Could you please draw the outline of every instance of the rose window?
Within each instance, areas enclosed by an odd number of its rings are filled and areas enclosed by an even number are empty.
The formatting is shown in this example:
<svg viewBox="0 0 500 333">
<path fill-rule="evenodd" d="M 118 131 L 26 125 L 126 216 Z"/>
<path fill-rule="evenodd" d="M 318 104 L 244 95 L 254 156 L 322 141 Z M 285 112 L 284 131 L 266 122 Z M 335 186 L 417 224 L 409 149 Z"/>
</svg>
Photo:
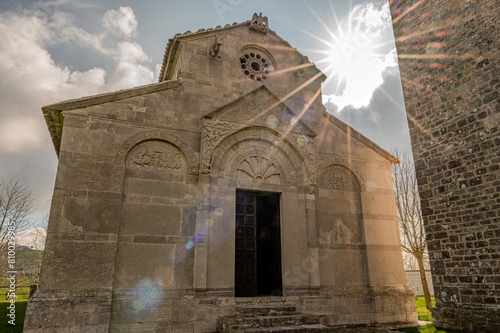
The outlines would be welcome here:
<svg viewBox="0 0 500 333">
<path fill-rule="evenodd" d="M 246 51 L 240 58 L 240 67 L 243 73 L 251 79 L 253 80 L 262 81 L 268 79 L 269 75 L 272 71 L 273 67 L 271 63 L 268 58 L 264 54 L 257 51 Z"/>
</svg>

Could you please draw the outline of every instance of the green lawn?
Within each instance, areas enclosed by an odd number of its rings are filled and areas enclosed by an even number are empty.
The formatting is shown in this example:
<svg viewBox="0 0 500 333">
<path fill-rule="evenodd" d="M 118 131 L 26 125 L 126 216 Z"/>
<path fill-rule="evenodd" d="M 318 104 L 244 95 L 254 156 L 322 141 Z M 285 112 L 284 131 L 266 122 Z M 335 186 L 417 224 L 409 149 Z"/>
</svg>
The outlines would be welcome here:
<svg viewBox="0 0 500 333">
<path fill-rule="evenodd" d="M 16 301 L 15 322 L 15 327 L 7 322 L 11 319 L 6 315 L 11 312 L 7 308 L 11 303 L 3 300 L 0 304 L 0 331 L 3 333 L 15 333 L 22 332 L 24 321 L 27 303 L 27 301 Z"/>
<path fill-rule="evenodd" d="M 436 329 L 433 324 L 428 324 L 424 326 L 404 328 L 397 329 L 397 331 L 409 333 L 461 333 L 460 331 Z M 431 311 L 426 309 L 425 303 L 425 299 L 422 295 L 421 297 L 416 297 L 416 303 L 418 318 L 418 320 L 425 321 L 432 321 Z M 431 296 L 431 301 L 433 306 L 435 306 L 435 298 Z"/>
<path fill-rule="evenodd" d="M 426 299 L 422 296 L 418 297 L 416 297 L 416 304 L 418 316 L 418 320 L 425 321 L 432 321 L 432 318 L 431 311 L 426 309 L 425 300 Z M 431 301 L 433 306 L 435 306 L 435 298 L 431 296 Z"/>
<path fill-rule="evenodd" d="M 461 332 L 455 331 L 436 329 L 433 324 L 428 324 L 428 325 L 416 327 L 404 328 L 397 329 L 397 331 L 409 333 L 459 333 Z"/>
</svg>

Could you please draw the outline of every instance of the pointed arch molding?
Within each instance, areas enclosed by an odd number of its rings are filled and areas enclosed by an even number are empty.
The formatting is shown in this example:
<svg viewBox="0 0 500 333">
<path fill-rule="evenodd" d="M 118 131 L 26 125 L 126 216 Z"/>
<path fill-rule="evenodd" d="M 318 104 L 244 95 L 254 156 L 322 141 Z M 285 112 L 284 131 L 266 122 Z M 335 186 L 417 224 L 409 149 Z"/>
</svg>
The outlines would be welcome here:
<svg viewBox="0 0 500 333">
<path fill-rule="evenodd" d="M 260 126 L 250 126 L 227 133 L 224 137 L 216 146 L 211 149 L 210 159 L 210 163 L 205 171 L 215 177 L 230 177 L 235 178 L 237 170 L 240 170 L 242 163 L 252 157 L 263 158 L 276 167 L 276 172 L 279 173 L 283 185 L 316 185 L 316 176 L 312 143 L 303 143 L 301 147 L 295 140 L 295 136 L 290 134 L 286 136 L 269 128 Z"/>
<path fill-rule="evenodd" d="M 123 142 L 119 148 L 115 156 L 115 165 L 125 166 L 125 160 L 129 152 L 140 143 L 153 140 L 164 141 L 171 144 L 179 149 L 184 155 L 188 164 L 188 174 L 197 175 L 199 171 L 199 166 L 198 159 L 192 148 L 183 140 L 179 137 L 169 132 L 162 130 L 149 130 L 134 134 Z"/>
<path fill-rule="evenodd" d="M 357 168 L 352 165 L 352 163 L 346 160 L 339 157 L 329 157 L 319 163 L 317 170 L 318 170 L 318 177 L 322 177 L 326 171 L 328 167 L 336 165 L 342 166 L 351 171 L 356 178 L 359 184 L 361 191 L 366 191 L 366 181 Z"/>
</svg>

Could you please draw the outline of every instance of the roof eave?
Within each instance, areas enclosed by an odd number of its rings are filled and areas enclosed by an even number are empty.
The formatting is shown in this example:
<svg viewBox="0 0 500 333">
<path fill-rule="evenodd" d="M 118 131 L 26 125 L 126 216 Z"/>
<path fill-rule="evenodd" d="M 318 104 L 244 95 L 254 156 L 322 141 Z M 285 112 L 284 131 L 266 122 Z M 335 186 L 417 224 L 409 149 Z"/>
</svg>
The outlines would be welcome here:
<svg viewBox="0 0 500 333">
<path fill-rule="evenodd" d="M 181 83 L 175 79 L 170 81 L 167 81 L 140 86 L 108 93 L 84 97 L 77 99 L 68 100 L 42 107 L 42 112 L 50 134 L 57 156 L 59 156 L 60 147 L 62 136 L 64 120 L 63 111 L 80 109 L 92 106 L 124 99 L 174 88 L 178 87 Z"/>
<path fill-rule="evenodd" d="M 333 124 L 345 132 L 349 135 L 355 138 L 377 153 L 391 162 L 391 164 L 397 164 L 400 162 L 399 159 L 394 156 L 389 152 L 378 145 L 354 129 L 337 118 L 330 114 L 325 111 L 325 117 Z"/>
</svg>

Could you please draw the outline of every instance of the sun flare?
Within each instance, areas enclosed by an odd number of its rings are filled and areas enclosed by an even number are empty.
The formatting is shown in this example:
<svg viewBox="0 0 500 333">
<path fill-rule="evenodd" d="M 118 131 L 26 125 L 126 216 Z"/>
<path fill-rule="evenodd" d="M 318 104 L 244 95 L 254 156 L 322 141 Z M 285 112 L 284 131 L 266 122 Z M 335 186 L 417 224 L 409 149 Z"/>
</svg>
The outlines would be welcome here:
<svg viewBox="0 0 500 333">
<path fill-rule="evenodd" d="M 323 103 L 333 103 L 337 112 L 341 112 L 345 107 L 350 106 L 357 108 L 365 107 L 369 104 L 374 91 L 383 83 L 383 72 L 389 68 L 397 66 L 395 47 L 392 41 L 388 42 L 387 35 L 392 34 L 391 25 L 391 19 L 388 5 L 367 4 L 353 7 L 348 15 L 339 20 L 336 11 L 332 8 L 332 19 L 326 23 L 310 6 L 309 8 L 318 21 L 323 27 L 327 34 L 327 38 L 311 35 L 317 40 L 324 44 L 324 48 L 306 51 L 319 55 L 315 58 L 315 63 L 328 77 L 323 86 Z"/>
</svg>

